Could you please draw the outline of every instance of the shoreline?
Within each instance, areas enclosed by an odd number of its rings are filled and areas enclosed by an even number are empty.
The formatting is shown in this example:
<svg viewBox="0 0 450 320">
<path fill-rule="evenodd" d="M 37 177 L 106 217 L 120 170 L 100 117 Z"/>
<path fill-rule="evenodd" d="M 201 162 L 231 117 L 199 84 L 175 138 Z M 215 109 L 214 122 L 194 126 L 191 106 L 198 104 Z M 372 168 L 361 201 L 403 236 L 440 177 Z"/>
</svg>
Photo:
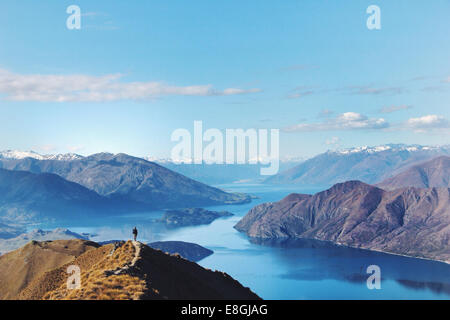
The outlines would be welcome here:
<svg viewBox="0 0 450 320">
<path fill-rule="evenodd" d="M 291 237 L 266 238 L 260 237 L 253 237 L 249 236 L 246 232 L 242 232 L 236 229 L 238 231 L 245 234 L 249 239 L 272 240 L 284 239 L 301 240 L 312 240 L 331 244 L 335 246 L 343 247 L 347 248 L 358 249 L 367 251 L 380 253 L 390 255 L 399 256 L 412 259 L 417 259 L 441 263 L 450 266 L 450 261 L 440 260 L 430 258 L 422 257 L 418 257 L 399 253 L 389 252 L 383 251 L 379 249 L 373 249 L 361 247 L 351 246 L 346 244 L 330 241 L 332 240 L 326 240 L 313 238 Z"/>
</svg>

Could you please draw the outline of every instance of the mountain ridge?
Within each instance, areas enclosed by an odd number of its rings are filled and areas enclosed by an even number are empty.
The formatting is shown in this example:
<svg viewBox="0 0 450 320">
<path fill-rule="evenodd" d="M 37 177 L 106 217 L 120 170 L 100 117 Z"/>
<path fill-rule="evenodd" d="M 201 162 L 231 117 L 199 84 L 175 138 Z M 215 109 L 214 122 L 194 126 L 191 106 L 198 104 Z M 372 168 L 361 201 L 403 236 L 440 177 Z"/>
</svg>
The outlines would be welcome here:
<svg viewBox="0 0 450 320">
<path fill-rule="evenodd" d="M 193 262 L 189 261 L 178 256 L 172 256 L 138 242 L 130 241 L 118 244 L 110 244 L 102 246 L 95 243 L 83 240 L 65 240 L 49 242 L 31 242 L 24 247 L 0 257 L 0 271 L 8 270 L 9 274 L 0 273 L 0 283 L 9 285 L 0 285 L 0 298 L 6 299 L 33 300 L 130 300 L 205 299 L 260 300 L 258 296 L 225 273 L 206 269 Z M 69 265 L 78 265 L 81 271 L 81 289 L 68 289 L 66 284 L 68 276 L 66 270 Z M 31 259 L 44 259 L 50 255 L 59 257 L 54 264 L 49 258 L 47 265 L 42 265 L 39 270 L 23 261 L 24 254 Z M 33 271 L 33 276 L 23 281 L 18 285 L 17 279 L 23 279 L 23 266 L 27 267 L 28 273 Z"/>
</svg>

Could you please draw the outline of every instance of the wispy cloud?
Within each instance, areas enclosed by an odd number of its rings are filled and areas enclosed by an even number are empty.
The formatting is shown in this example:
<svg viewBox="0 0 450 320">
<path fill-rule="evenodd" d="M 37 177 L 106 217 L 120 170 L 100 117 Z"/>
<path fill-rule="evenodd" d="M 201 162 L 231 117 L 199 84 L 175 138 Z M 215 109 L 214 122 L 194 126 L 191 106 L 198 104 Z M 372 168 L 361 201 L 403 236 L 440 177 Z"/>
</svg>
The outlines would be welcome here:
<svg viewBox="0 0 450 320">
<path fill-rule="evenodd" d="M 326 140 L 325 143 L 326 145 L 333 146 L 338 146 L 340 143 L 340 139 L 341 138 L 335 136 L 331 137 L 332 138 Z"/>
<path fill-rule="evenodd" d="M 391 105 L 393 106 L 388 106 L 384 107 L 379 110 L 380 113 L 392 113 L 398 111 L 411 109 L 413 107 L 409 105 Z"/>
<path fill-rule="evenodd" d="M 346 86 L 348 87 L 339 88 L 338 91 L 341 91 L 346 92 L 350 94 L 357 95 L 380 95 L 384 94 L 389 95 L 393 95 L 400 94 L 406 92 L 406 90 L 402 87 L 384 87 L 362 86 Z"/>
<path fill-rule="evenodd" d="M 80 152 L 85 149 L 85 147 L 80 145 L 81 146 L 77 145 L 73 145 L 75 146 L 68 146 L 67 148 L 70 152 L 75 153 Z"/>
<path fill-rule="evenodd" d="M 161 96 L 173 96 L 177 95 L 194 96 L 222 96 L 239 95 L 259 92 L 262 90 L 255 88 L 248 89 L 234 88 L 227 88 L 223 90 L 215 89 L 211 84 L 205 85 L 177 86 L 167 84 L 163 82 L 129 82 L 121 81 L 123 76 L 120 74 L 113 74 L 102 76 L 78 75 L 42 75 L 38 74 L 26 75 L 18 74 L 0 69 L 0 95 L 4 95 L 5 99 L 13 101 L 63 102 L 99 102 L 125 100 L 146 100 Z"/>
<path fill-rule="evenodd" d="M 389 123 L 385 119 L 381 118 L 369 118 L 362 114 L 354 112 L 348 112 L 340 114 L 336 117 L 323 122 L 311 123 L 301 123 L 282 129 L 286 132 L 297 132 L 320 131 L 331 131 L 354 130 L 364 130 L 383 129 L 389 127 Z"/>
<path fill-rule="evenodd" d="M 332 116 L 334 113 L 334 111 L 328 109 L 324 109 L 320 111 L 318 115 L 319 118 L 326 118 Z"/>
<path fill-rule="evenodd" d="M 288 100 L 289 99 L 296 99 L 311 95 L 315 93 L 315 89 L 317 88 L 310 86 L 299 86 L 295 88 L 287 95 Z"/>
</svg>

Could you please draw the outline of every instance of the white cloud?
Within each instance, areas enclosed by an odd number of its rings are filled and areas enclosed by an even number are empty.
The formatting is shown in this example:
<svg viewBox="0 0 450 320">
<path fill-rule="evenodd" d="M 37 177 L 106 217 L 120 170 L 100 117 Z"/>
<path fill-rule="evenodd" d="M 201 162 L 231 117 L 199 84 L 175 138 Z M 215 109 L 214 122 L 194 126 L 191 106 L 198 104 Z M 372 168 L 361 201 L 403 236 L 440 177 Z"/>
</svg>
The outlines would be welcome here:
<svg viewBox="0 0 450 320">
<path fill-rule="evenodd" d="M 380 109 L 380 113 L 392 113 L 398 111 L 411 109 L 412 107 L 413 106 L 405 105 L 396 105 L 398 106 L 392 105 L 394 106 L 390 106 L 384 107 Z"/>
<path fill-rule="evenodd" d="M 331 131 L 354 130 L 358 130 L 381 129 L 389 127 L 389 123 L 385 119 L 381 118 L 369 118 L 366 116 L 359 113 L 353 112 L 347 112 L 338 115 L 338 116 L 329 120 L 323 122 L 313 123 L 301 123 L 290 127 L 284 128 L 284 131 L 289 132 L 323 131 Z"/>
<path fill-rule="evenodd" d="M 326 145 L 338 145 L 340 141 L 340 138 L 335 136 L 328 139 L 325 141 Z"/>
<path fill-rule="evenodd" d="M 225 96 L 259 92 L 262 90 L 256 88 L 250 89 L 229 88 L 222 90 L 214 89 L 212 85 L 176 86 L 171 85 L 161 82 L 126 82 L 120 81 L 123 75 L 117 74 L 113 74 L 102 76 L 78 75 L 42 75 L 38 74 L 30 75 L 23 75 L 14 73 L 0 69 L 0 95 L 4 95 L 6 100 L 18 101 L 61 102 L 96 102 L 126 100 L 145 100 L 160 96 L 176 95 L 197 96 Z"/>
<path fill-rule="evenodd" d="M 411 118 L 407 121 L 406 125 L 407 127 L 419 132 L 425 132 L 427 128 L 428 129 L 443 129 L 450 128 L 450 122 L 442 116 L 436 115 L 428 115 L 416 118 Z"/>
</svg>

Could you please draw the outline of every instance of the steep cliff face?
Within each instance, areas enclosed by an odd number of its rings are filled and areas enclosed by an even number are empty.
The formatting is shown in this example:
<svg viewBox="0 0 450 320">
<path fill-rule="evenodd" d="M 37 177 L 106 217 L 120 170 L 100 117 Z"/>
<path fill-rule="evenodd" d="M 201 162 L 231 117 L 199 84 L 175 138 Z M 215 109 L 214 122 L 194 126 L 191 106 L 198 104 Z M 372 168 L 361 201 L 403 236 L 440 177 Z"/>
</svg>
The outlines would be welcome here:
<svg viewBox="0 0 450 320">
<path fill-rule="evenodd" d="M 432 188 L 428 189 L 406 188 L 388 191 L 356 181 L 351 181 L 338 184 L 327 190 L 314 195 L 292 194 L 278 202 L 261 204 L 252 209 L 235 227 L 239 231 L 246 232 L 249 236 L 259 238 L 281 238 L 286 237 L 315 239 L 328 241 L 349 246 L 450 262 L 450 188 Z"/>
</svg>

